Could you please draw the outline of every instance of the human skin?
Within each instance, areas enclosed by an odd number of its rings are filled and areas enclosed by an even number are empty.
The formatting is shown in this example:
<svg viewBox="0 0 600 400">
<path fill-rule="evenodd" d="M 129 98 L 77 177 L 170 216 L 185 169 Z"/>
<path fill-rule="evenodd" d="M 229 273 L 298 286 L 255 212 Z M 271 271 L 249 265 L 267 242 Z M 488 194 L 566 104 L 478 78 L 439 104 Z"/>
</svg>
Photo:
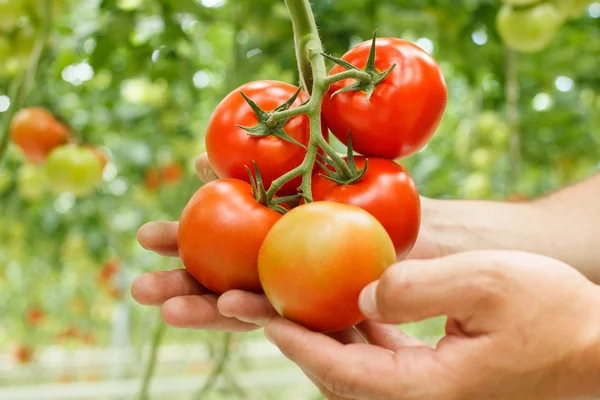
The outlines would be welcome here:
<svg viewBox="0 0 600 400">
<path fill-rule="evenodd" d="M 597 287 L 590 282 L 600 282 L 600 246 L 594 246 L 594 227 L 600 226 L 600 209 L 597 205 L 597 197 L 600 192 L 600 174 L 585 181 L 532 201 L 516 203 L 423 199 L 421 236 L 405 263 L 433 263 L 458 257 L 469 265 L 494 266 L 504 281 L 491 280 L 495 283 L 519 287 L 518 282 L 535 290 L 542 280 L 560 278 L 560 286 L 547 284 L 536 293 L 511 291 L 509 295 L 498 297 L 498 303 L 505 303 L 503 310 L 511 310 L 510 318 L 505 318 L 506 330 L 476 331 L 481 343 L 498 336 L 507 339 L 480 350 L 481 356 L 468 359 L 457 358 L 456 363 L 473 364 L 468 371 L 476 375 L 464 379 L 479 383 L 456 397 L 433 397 L 444 399 L 470 395 L 484 398 L 539 399 L 586 398 L 587 392 L 593 393 L 594 386 L 573 377 L 595 372 L 595 382 L 600 382 L 600 366 L 593 360 L 600 360 L 600 355 L 592 338 L 585 346 L 572 339 L 583 332 L 594 336 L 600 319 L 598 315 L 574 312 L 581 309 L 599 310 Z M 396 343 L 417 343 L 414 339 L 405 337 L 394 325 L 407 319 L 381 319 L 362 308 L 368 320 L 354 329 L 330 335 L 314 336 L 302 328 L 279 318 L 262 295 L 233 291 L 217 296 L 208 292 L 194 281 L 184 270 L 143 274 L 132 284 L 132 295 L 141 304 L 160 306 L 165 323 L 176 327 L 233 331 L 247 331 L 265 327 L 265 331 L 287 356 L 296 361 L 307 375 L 331 399 L 374 399 L 379 397 L 355 396 L 354 390 L 361 390 L 359 376 L 352 375 L 356 381 L 330 382 L 330 378 L 320 376 L 302 359 L 298 359 L 296 347 L 308 343 L 319 346 L 330 344 L 369 343 L 371 350 L 388 349 Z M 177 256 L 177 222 L 158 221 L 147 224 L 140 229 L 137 238 L 143 247 L 166 256 Z M 532 388 L 515 387 L 513 392 L 502 392 L 502 386 L 494 388 L 494 382 L 537 381 L 558 374 L 564 381 L 536 395 Z M 456 336 L 472 337 L 473 333 L 460 324 L 454 326 L 452 321 L 462 321 L 443 308 L 439 313 L 450 317 L 449 334 L 441 343 L 453 344 Z M 553 360 L 558 369 L 546 368 L 548 353 L 556 354 L 556 349 L 539 339 L 549 337 L 553 340 L 560 338 L 560 362 Z M 200 178 L 205 181 L 216 179 L 204 154 L 198 158 L 196 165 Z M 568 295 L 584 286 L 589 294 L 572 303 Z M 520 277 L 530 264 L 535 264 L 527 282 L 520 282 Z M 496 315 L 498 310 L 484 308 L 479 315 L 469 316 L 468 321 L 486 314 Z M 471 270 L 463 269 L 463 276 L 456 276 L 453 280 L 469 282 Z M 569 360 L 582 354 L 581 345 L 589 350 L 577 365 Z M 534 319 L 522 304 L 542 310 Z M 458 353 L 468 348 L 444 346 L 448 353 Z M 525 353 L 530 361 L 529 370 L 520 367 Z M 558 304 L 550 306 L 540 301 L 546 298 L 556 298 Z M 500 364 L 486 365 L 501 355 L 508 355 Z M 585 387 L 586 393 L 572 394 L 575 387 Z M 384 385 L 370 393 L 374 396 L 386 389 Z M 528 338 L 532 338 L 527 346 L 515 347 Z M 398 293 L 405 289 L 401 283 L 392 292 Z M 499 253 L 509 261 L 498 262 Z M 479 251 L 488 249 L 506 250 L 502 252 Z M 476 392 L 487 389 L 499 391 L 490 393 Z M 575 308 L 562 310 L 558 305 L 565 305 Z M 428 317 L 422 315 L 408 320 L 418 320 Z M 566 271 L 576 275 L 568 280 Z M 530 397 L 519 397 L 518 390 Z M 498 371 L 493 365 L 505 368 Z M 543 254 L 547 257 L 525 253 Z"/>
</svg>

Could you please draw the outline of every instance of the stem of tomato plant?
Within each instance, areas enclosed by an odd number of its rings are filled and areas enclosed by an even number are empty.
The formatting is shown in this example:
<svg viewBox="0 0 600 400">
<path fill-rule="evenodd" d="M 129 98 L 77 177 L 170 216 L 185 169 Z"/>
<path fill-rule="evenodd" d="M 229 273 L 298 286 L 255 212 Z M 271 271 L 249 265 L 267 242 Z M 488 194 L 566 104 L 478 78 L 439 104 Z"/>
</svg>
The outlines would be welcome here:
<svg viewBox="0 0 600 400">
<path fill-rule="evenodd" d="M 27 68 L 12 92 L 10 98 L 12 104 L 5 114 L 0 130 L 1 137 L 0 138 L 0 167 L 8 147 L 10 132 L 10 125 L 13 117 L 20 108 L 22 103 L 26 98 L 34 82 L 41 56 L 49 38 L 52 24 L 53 4 L 53 0 L 45 0 L 44 5 L 44 21 L 43 26 L 38 35 L 30 56 Z"/>
<path fill-rule="evenodd" d="M 321 109 L 323 98 L 330 85 L 335 81 L 350 78 L 367 79 L 361 71 L 356 71 L 351 74 L 342 73 L 328 79 L 322 45 L 309 0 L 285 0 L 293 23 L 297 57 L 302 81 L 307 91 L 310 89 L 307 83 L 313 84 L 310 90 L 311 98 L 305 105 L 279 113 L 275 113 L 270 117 L 275 121 L 301 114 L 307 114 L 310 121 L 310 137 L 306 155 L 301 165 L 277 179 L 272 183 L 267 193 L 269 201 L 273 199 L 278 190 L 291 180 L 302 175 L 301 191 L 307 203 L 312 201 L 312 174 L 319 148 L 323 149 L 344 175 L 352 176 L 350 169 L 333 148 L 324 139 L 321 128 Z"/>
</svg>

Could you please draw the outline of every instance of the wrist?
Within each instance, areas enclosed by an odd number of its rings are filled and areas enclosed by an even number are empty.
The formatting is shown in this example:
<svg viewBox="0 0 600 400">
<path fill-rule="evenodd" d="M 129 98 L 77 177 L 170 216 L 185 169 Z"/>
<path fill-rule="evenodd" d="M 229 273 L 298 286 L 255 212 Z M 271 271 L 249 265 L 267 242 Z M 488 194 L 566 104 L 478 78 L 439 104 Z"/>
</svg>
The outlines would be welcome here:
<svg viewBox="0 0 600 400">
<path fill-rule="evenodd" d="M 535 203 L 507 203 L 487 201 L 453 200 L 442 200 L 422 198 L 422 209 L 423 229 L 430 234 L 438 249 L 441 256 L 467 251 L 487 249 L 531 251 L 535 246 L 531 239 L 538 240 L 544 236 L 543 227 L 547 217 L 544 209 L 537 207 Z"/>
</svg>

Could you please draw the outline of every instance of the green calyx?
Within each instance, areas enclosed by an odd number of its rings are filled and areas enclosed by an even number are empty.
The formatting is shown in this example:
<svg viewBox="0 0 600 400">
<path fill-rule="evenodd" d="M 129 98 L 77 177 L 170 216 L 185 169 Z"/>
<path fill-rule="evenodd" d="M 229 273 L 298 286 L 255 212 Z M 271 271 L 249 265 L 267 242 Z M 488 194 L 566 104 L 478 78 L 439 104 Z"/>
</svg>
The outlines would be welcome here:
<svg viewBox="0 0 600 400">
<path fill-rule="evenodd" d="M 302 196 L 300 195 L 281 197 L 269 200 L 263 181 L 256 162 L 253 161 L 255 176 L 252 173 L 249 167 L 245 166 L 249 176 L 255 200 L 260 204 L 284 215 L 288 210 L 281 204 L 296 200 Z"/>
<path fill-rule="evenodd" d="M 289 121 L 291 117 L 277 121 L 273 121 L 271 118 L 272 114 L 289 110 L 290 108 L 297 98 L 301 90 L 300 87 L 288 101 L 276 108 L 271 112 L 267 112 L 263 110 L 251 99 L 244 93 L 240 91 L 240 93 L 257 116 L 258 122 L 255 126 L 251 127 L 236 125 L 238 127 L 246 131 L 249 136 L 258 137 L 274 136 L 302 147 L 307 148 L 302 144 L 287 134 L 283 128 Z"/>
<path fill-rule="evenodd" d="M 349 171 L 344 172 L 337 164 L 321 154 L 317 154 L 323 159 L 323 162 L 316 160 L 320 167 L 325 171 L 327 175 L 321 174 L 319 175 L 339 185 L 349 185 L 357 183 L 363 178 L 367 171 L 368 165 L 368 159 L 365 159 L 365 163 L 362 169 L 357 169 L 354 157 L 350 131 L 348 133 L 347 160 L 347 164 Z"/>
<path fill-rule="evenodd" d="M 367 64 L 364 70 L 360 69 L 353 65 L 343 60 L 326 54 L 321 54 L 327 59 L 339 65 L 347 70 L 352 70 L 363 71 L 370 75 L 371 79 L 357 79 L 354 83 L 343 88 L 333 93 L 331 97 L 344 92 L 357 91 L 365 91 L 367 101 L 369 101 L 377 85 L 379 85 L 391 72 L 396 66 L 396 64 L 394 64 L 384 71 L 380 72 L 375 68 L 376 50 L 376 40 L 377 32 L 375 32 L 373 36 L 372 43 Z"/>
</svg>

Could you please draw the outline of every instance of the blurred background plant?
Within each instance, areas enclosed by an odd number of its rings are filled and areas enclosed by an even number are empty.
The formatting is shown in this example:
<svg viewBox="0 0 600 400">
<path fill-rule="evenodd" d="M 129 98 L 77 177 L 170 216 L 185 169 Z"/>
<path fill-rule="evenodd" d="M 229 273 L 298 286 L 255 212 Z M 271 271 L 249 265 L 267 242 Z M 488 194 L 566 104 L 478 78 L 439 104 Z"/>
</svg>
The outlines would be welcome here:
<svg viewBox="0 0 600 400">
<path fill-rule="evenodd" d="M 0 0 L 0 155 L 0 394 L 0 398 L 146 398 L 152 392 L 155 398 L 308 398 L 316 393 L 257 333 L 236 335 L 170 329 L 160 324 L 155 310 L 135 305 L 127 292 L 131 279 L 141 272 L 181 267 L 177 260 L 167 260 L 141 249 L 135 239 L 136 230 L 147 220 L 176 220 L 191 194 L 202 184 L 194 174 L 193 160 L 204 148 L 204 129 L 214 107 L 232 89 L 250 80 L 275 79 L 295 84 L 299 83 L 290 21 L 283 0 Z M 451 98 L 443 122 L 426 149 L 400 162 L 409 168 L 422 195 L 440 198 L 490 199 L 516 201 L 534 197 L 594 174 L 600 157 L 600 2 L 573 0 L 537 1 L 453 0 L 330 0 L 314 2 L 313 6 L 327 52 L 339 56 L 356 43 L 369 39 L 376 28 L 381 36 L 397 36 L 414 42 L 432 54 L 443 67 Z M 433 340 L 443 332 L 443 321 L 435 320 L 407 326 L 407 332 Z M 27 151 L 28 132 L 53 131 L 46 144 L 51 155 Z M 70 180 L 57 179 L 56 169 L 68 169 Z M 42 396 L 33 384 L 51 384 Z M 51 19 L 45 18 L 46 4 L 52 4 Z M 288 365 L 290 374 L 282 374 L 281 365 Z"/>
</svg>

